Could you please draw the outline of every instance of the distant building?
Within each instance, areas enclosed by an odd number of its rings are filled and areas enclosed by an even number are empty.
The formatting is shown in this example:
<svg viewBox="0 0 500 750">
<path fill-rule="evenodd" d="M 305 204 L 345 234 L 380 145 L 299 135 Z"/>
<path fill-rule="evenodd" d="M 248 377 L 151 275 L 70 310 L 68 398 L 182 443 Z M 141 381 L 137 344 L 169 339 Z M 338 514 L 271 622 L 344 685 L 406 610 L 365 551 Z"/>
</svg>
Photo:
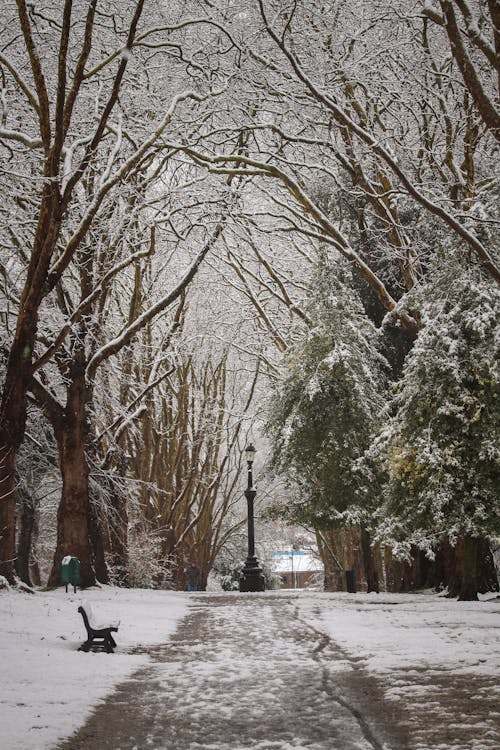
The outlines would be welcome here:
<svg viewBox="0 0 500 750">
<path fill-rule="evenodd" d="M 319 557 L 309 550 L 302 550 L 283 550 L 277 551 L 272 554 L 272 570 L 279 577 L 281 589 L 305 588 L 323 584 L 324 567 Z"/>
</svg>

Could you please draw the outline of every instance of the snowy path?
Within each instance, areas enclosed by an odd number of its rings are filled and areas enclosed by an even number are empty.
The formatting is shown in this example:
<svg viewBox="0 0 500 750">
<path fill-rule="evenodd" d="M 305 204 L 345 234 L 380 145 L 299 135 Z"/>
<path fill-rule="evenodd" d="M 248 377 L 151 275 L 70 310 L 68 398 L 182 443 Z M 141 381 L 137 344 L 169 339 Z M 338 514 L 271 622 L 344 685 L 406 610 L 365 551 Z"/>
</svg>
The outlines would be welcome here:
<svg viewBox="0 0 500 750">
<path fill-rule="evenodd" d="M 57 746 L 59 750 L 147 750 L 400 750 L 497 748 L 494 731 L 490 736 L 457 744 L 447 739 L 446 712 L 456 723 L 465 712 L 471 713 L 472 705 L 456 706 L 463 693 L 445 689 L 454 686 L 451 675 L 442 676 L 442 684 L 425 675 L 393 676 L 403 680 L 408 694 L 397 701 L 388 700 L 386 692 L 394 680 L 381 681 L 367 675 L 362 660 L 349 656 L 330 639 L 303 620 L 295 596 L 237 595 L 193 596 L 193 606 L 167 647 L 153 649 L 154 662 L 123 682 L 72 738 Z M 489 707 L 486 699 L 480 717 L 484 731 Z M 487 694 L 486 682 L 480 686 Z M 434 689 L 433 699 L 427 694 Z"/>
<path fill-rule="evenodd" d="M 345 673 L 345 656 L 335 650 L 329 640 L 299 620 L 292 599 L 248 595 L 200 597 L 169 646 L 156 652 L 157 663 L 140 671 L 118 688 L 74 738 L 59 746 L 63 750 L 79 750 L 85 748 L 123 750 L 142 749 L 196 750 L 283 750 L 305 748 L 309 750 L 370 750 L 382 748 L 382 743 L 374 737 L 368 723 L 343 694 L 341 675 Z M 365 679 L 364 690 L 375 690 L 376 686 Z M 334 667 L 332 674 L 321 666 L 327 662 Z"/>
</svg>

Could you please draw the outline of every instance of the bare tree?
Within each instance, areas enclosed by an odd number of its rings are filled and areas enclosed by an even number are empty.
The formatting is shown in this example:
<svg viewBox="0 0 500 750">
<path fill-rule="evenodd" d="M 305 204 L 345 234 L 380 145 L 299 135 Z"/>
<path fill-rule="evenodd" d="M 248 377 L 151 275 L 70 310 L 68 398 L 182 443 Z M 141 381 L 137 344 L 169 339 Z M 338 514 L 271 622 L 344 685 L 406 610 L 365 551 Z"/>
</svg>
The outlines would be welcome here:
<svg viewBox="0 0 500 750">
<path fill-rule="evenodd" d="M 198 69 L 197 90 L 192 87 L 190 77 L 178 76 L 172 95 L 162 98 L 141 63 L 133 61 L 140 48 L 149 49 L 151 31 L 144 30 L 138 37 L 145 1 L 129 2 L 124 13 L 112 1 L 102 14 L 96 0 L 78 7 L 77 14 L 71 0 L 66 0 L 58 12 L 39 13 L 23 0 L 17 0 L 17 17 L 11 19 L 10 39 L 0 60 L 4 82 L 8 80 L 9 93 L 17 97 L 10 110 L 4 111 L 4 126 L 0 138 L 6 150 L 23 159 L 36 189 L 15 197 L 16 209 L 24 209 L 30 217 L 21 237 L 12 232 L 11 244 L 16 245 L 20 265 L 16 270 L 18 290 L 8 292 L 15 305 L 13 333 L 6 347 L 7 360 L 0 415 L 0 572 L 12 581 L 14 556 L 14 492 L 16 455 L 23 438 L 26 418 L 26 395 L 31 382 L 36 341 L 41 315 L 53 295 L 61 294 L 60 285 L 71 265 L 91 253 L 91 230 L 97 221 L 104 219 L 109 202 L 115 198 L 117 189 L 143 165 L 184 101 L 199 102 L 211 94 L 211 69 L 207 69 L 204 95 Z M 173 45 L 167 37 L 179 26 L 178 22 L 162 25 L 164 44 L 169 50 Z M 91 570 L 83 540 L 76 541 L 75 553 L 82 554 L 84 570 Z M 142 102 L 139 108 L 135 99 L 140 89 Z M 180 60 L 183 72 L 192 63 Z M 24 77 L 25 68 L 32 81 Z M 30 218 L 36 215 L 36 227 Z"/>
<path fill-rule="evenodd" d="M 423 14 L 437 26 L 441 28 L 446 36 L 450 50 L 462 77 L 465 88 L 472 98 L 481 118 L 496 140 L 500 142 L 500 114 L 498 110 L 498 101 L 500 94 L 500 8 L 496 0 L 481 0 L 473 4 L 465 0 L 439 0 L 438 4 L 424 3 Z"/>
</svg>

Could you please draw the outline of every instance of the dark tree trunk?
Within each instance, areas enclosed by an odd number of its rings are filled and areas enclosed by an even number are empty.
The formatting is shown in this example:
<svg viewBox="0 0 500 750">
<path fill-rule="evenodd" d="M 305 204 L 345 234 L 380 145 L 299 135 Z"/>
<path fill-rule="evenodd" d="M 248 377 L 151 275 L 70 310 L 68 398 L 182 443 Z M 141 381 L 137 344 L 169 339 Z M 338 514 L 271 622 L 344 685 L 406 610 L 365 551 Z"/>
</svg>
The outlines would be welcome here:
<svg viewBox="0 0 500 750">
<path fill-rule="evenodd" d="M 456 546 L 452 547 L 447 540 L 443 540 L 436 556 L 435 580 L 438 582 L 437 589 L 446 588 L 448 597 L 453 598 L 458 597 L 460 601 L 477 600 L 477 593 L 485 593 L 489 591 L 499 591 L 499 585 L 492 553 L 487 539 L 480 537 L 460 537 L 457 542 Z"/>
<path fill-rule="evenodd" d="M 457 595 L 457 591 L 458 581 L 456 567 L 456 549 L 450 545 L 447 539 L 443 539 L 437 548 L 429 576 L 429 584 L 438 592 L 447 589 L 448 595 L 453 597 Z"/>
<path fill-rule="evenodd" d="M 4 576 L 10 584 L 15 584 L 15 502 L 14 498 L 15 482 L 16 448 L 7 445 L 0 432 L 0 440 L 2 444 L 0 451 L 0 575 Z"/>
<path fill-rule="evenodd" d="M 420 552 L 417 548 L 412 547 L 411 551 L 410 560 L 405 560 L 395 559 L 390 551 L 386 550 L 385 554 L 386 578 L 387 590 L 394 592 L 408 592 L 420 588 L 423 584 L 422 582 Z"/>
<path fill-rule="evenodd" d="M 96 578 L 100 583 L 106 584 L 110 584 L 109 574 L 106 562 L 104 543 L 101 524 L 95 499 L 89 497 L 88 509 L 89 509 L 88 523 L 89 527 L 89 533 L 93 559 Z"/>
<path fill-rule="evenodd" d="M 0 575 L 4 575 L 13 584 L 15 580 L 14 566 L 15 556 L 15 477 L 17 453 L 24 439 L 27 411 L 27 393 L 32 377 L 33 354 L 38 324 L 38 312 L 43 296 L 49 266 L 59 234 L 60 225 L 58 184 L 53 180 L 47 180 L 44 186 L 39 211 L 37 228 L 23 290 L 21 294 L 16 329 L 9 354 L 0 406 Z M 45 167 L 45 177 L 52 177 L 51 166 L 47 160 Z"/>
<path fill-rule="evenodd" d="M 363 557 L 364 571 L 367 584 L 367 592 L 374 592 L 379 593 L 379 581 L 374 559 L 370 536 L 369 532 L 365 529 L 361 528 L 360 533 L 361 545 Z"/>
<path fill-rule="evenodd" d="M 37 552 L 37 546 L 39 535 L 39 519 L 40 515 L 39 506 L 35 507 L 34 523 L 32 533 L 31 546 L 31 550 L 29 566 L 31 582 L 35 586 L 41 586 L 42 583 L 39 564 Z"/>
<path fill-rule="evenodd" d="M 473 601 L 478 599 L 479 584 L 478 571 L 478 561 L 479 539 L 467 536 L 463 538 L 459 563 L 459 567 L 460 577 L 458 589 L 458 601 Z"/>
<path fill-rule="evenodd" d="M 26 397 L 28 384 L 31 378 L 31 361 L 36 328 L 36 313 L 30 314 L 29 310 L 24 310 L 19 319 L 14 341 L 10 353 L 3 391 L 0 412 L 0 575 L 4 575 L 11 584 L 15 582 L 15 498 L 17 453 L 24 439 L 27 411 L 27 401 Z"/>
<path fill-rule="evenodd" d="M 80 560 L 81 580 L 82 586 L 89 586 L 95 584 L 96 580 L 92 562 L 89 522 L 89 494 L 88 467 L 86 451 L 88 435 L 88 424 L 86 411 L 87 403 L 85 376 L 85 364 L 83 352 L 79 352 L 74 357 L 71 367 L 66 407 L 61 420 L 54 426 L 58 447 L 63 486 L 57 518 L 57 542 L 52 569 L 49 579 L 49 586 L 59 586 L 62 559 L 68 555 L 76 557 Z"/>
<path fill-rule="evenodd" d="M 36 508 L 34 499 L 26 492 L 18 489 L 17 493 L 18 501 L 17 524 L 18 529 L 17 540 L 17 554 L 15 562 L 15 569 L 18 576 L 27 586 L 33 586 L 30 570 L 33 531 L 35 527 Z"/>
<path fill-rule="evenodd" d="M 492 551 L 489 541 L 483 537 L 478 540 L 478 576 L 479 584 L 478 593 L 497 592 L 500 590 L 499 581 Z"/>
<path fill-rule="evenodd" d="M 462 541 L 461 545 L 457 547 L 457 559 L 459 571 L 459 584 L 457 593 L 459 601 L 469 601 L 477 600 L 479 593 L 485 593 L 499 590 L 498 579 L 490 546 L 487 539 L 480 537 L 473 537 L 465 536 Z"/>
<path fill-rule="evenodd" d="M 338 551 L 336 547 L 336 539 L 335 532 L 326 530 L 322 531 L 316 530 L 316 537 L 319 553 L 324 566 L 324 591 L 344 591 L 346 586 L 345 579 L 345 572 L 339 560 Z"/>
</svg>

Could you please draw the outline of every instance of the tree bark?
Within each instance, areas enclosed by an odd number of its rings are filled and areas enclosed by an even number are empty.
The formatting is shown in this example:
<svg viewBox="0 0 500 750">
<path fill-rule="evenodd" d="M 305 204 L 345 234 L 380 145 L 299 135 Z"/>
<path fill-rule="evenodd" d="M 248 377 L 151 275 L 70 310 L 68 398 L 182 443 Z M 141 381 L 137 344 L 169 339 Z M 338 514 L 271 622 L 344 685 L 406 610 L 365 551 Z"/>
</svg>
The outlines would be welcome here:
<svg viewBox="0 0 500 750">
<path fill-rule="evenodd" d="M 435 558 L 431 566 L 431 570 L 428 580 L 429 585 L 437 592 L 441 592 L 445 589 L 452 590 L 452 596 L 456 596 L 457 587 L 456 562 L 455 549 L 451 546 L 447 540 L 442 540 L 435 552 Z"/>
<path fill-rule="evenodd" d="M 479 539 L 475 537 L 465 536 L 463 540 L 459 570 L 461 574 L 458 589 L 458 601 L 473 601 L 478 599 L 479 582 L 478 577 L 478 561 Z"/>
<path fill-rule="evenodd" d="M 324 591 L 341 591 L 345 590 L 345 571 L 339 559 L 339 555 L 336 545 L 335 532 L 330 530 L 316 530 L 316 537 L 319 553 L 324 566 Z"/>
<path fill-rule="evenodd" d="M 33 585 L 31 577 L 30 566 L 33 532 L 35 525 L 35 503 L 32 497 L 26 492 L 21 490 L 18 494 L 19 501 L 18 506 L 18 529 L 17 552 L 15 563 L 15 569 L 18 576 L 26 585 L 31 586 Z"/>
<path fill-rule="evenodd" d="M 37 310 L 41 297 L 41 288 L 36 291 L 31 288 L 30 284 L 41 283 L 32 278 L 33 274 L 31 266 L 21 300 L 22 312 L 19 316 L 18 322 L 8 360 L 0 410 L 0 575 L 4 575 L 11 584 L 15 582 L 15 497 L 17 453 L 23 441 L 25 430 L 27 410 L 27 391 L 31 378 L 31 367 L 37 322 Z"/>
<path fill-rule="evenodd" d="M 100 583 L 106 584 L 110 584 L 109 572 L 106 563 L 105 549 L 101 522 L 95 500 L 89 492 L 88 509 L 89 513 L 88 516 L 89 536 L 94 567 L 96 578 Z"/>
<path fill-rule="evenodd" d="M 478 599 L 478 594 L 499 590 L 499 586 L 493 558 L 488 540 L 484 538 L 464 536 L 456 549 L 458 580 L 456 593 L 459 601 L 473 601 Z"/>
<path fill-rule="evenodd" d="M 14 496 L 15 478 L 16 450 L 13 446 L 9 446 L 4 436 L 4 432 L 0 430 L 0 440 L 1 444 L 0 451 L 0 575 L 4 576 L 10 584 L 15 584 L 15 571 L 14 567 L 15 555 L 15 505 Z"/>
<path fill-rule="evenodd" d="M 122 491 L 118 488 L 113 488 L 112 493 L 112 501 L 113 509 L 112 520 L 110 524 L 110 540 L 112 559 L 112 573 L 113 581 L 119 585 L 128 586 L 128 520 L 127 499 Z"/>
<path fill-rule="evenodd" d="M 362 527 L 360 531 L 361 545 L 363 557 L 364 569 L 367 586 L 367 592 L 372 592 L 379 593 L 379 585 L 378 574 L 375 565 L 373 555 L 373 550 L 371 546 L 371 541 L 369 532 Z"/>
<path fill-rule="evenodd" d="M 453 548 L 446 539 L 442 541 L 436 555 L 433 583 L 437 591 L 447 588 L 447 597 L 452 598 L 458 597 L 459 601 L 477 600 L 477 593 L 485 593 L 499 590 L 499 584 L 493 558 L 488 540 L 482 537 L 460 537 Z"/>
<path fill-rule="evenodd" d="M 88 466 L 86 452 L 88 434 L 87 401 L 84 352 L 80 351 L 74 358 L 71 368 L 66 407 L 62 419 L 54 426 L 59 452 L 59 458 L 63 484 L 62 494 L 57 517 L 57 542 L 52 569 L 49 579 L 49 586 L 57 586 L 60 581 L 61 561 L 67 555 L 77 557 L 80 562 L 82 586 L 94 585 L 96 581 L 91 554 L 89 520 L 90 510 L 89 505 Z"/>
<path fill-rule="evenodd" d="M 478 560 L 477 558 L 479 584 L 478 593 L 498 592 L 500 588 L 497 572 L 495 565 L 493 553 L 488 539 L 481 537 L 478 541 Z"/>
<path fill-rule="evenodd" d="M 449 39 L 451 51 L 459 69 L 466 87 L 473 99 L 484 124 L 489 128 L 496 140 L 500 142 L 500 117 L 496 109 L 494 99 L 490 98 L 482 84 L 475 66 L 467 50 L 454 10 L 452 2 L 448 0 L 441 0 L 441 6 L 445 20 L 445 28 Z M 492 17 L 496 16 L 494 10 Z M 498 20 L 498 10 L 496 14 Z"/>
</svg>

